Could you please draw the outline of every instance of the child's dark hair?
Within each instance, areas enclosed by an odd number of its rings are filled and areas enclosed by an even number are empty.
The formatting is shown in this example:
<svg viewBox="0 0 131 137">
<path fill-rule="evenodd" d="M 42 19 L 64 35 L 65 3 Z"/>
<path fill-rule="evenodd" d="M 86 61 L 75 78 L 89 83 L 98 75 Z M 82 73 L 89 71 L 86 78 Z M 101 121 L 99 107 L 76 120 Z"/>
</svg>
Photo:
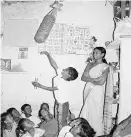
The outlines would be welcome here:
<svg viewBox="0 0 131 137">
<path fill-rule="evenodd" d="M 17 110 L 17 109 L 12 107 L 12 108 L 7 109 L 7 111 L 6 112 L 10 114 L 11 114 L 12 118 L 13 117 L 13 113 L 12 115 L 13 110 Z"/>
<path fill-rule="evenodd" d="M 102 51 L 100 52 L 104 54 L 103 59 L 102 58 L 103 63 L 106 63 L 107 65 L 107 62 L 105 58 L 106 53 L 106 49 L 103 47 L 95 47 L 94 50 L 96 49 L 100 51 Z"/>
<path fill-rule="evenodd" d="M 48 103 L 43 102 L 40 106 L 40 109 L 42 109 L 42 106 L 45 105 L 48 107 L 49 110 L 49 106 Z"/>
<path fill-rule="evenodd" d="M 79 117 L 81 118 L 77 118 L 80 119 L 80 123 L 83 124 L 87 124 L 88 125 L 89 124 L 87 120 L 85 118 Z"/>
<path fill-rule="evenodd" d="M 23 106 L 22 104 L 21 111 L 24 111 L 25 109 L 25 107 L 30 106 L 31 108 L 31 105 L 29 104 L 24 104 Z"/>
<path fill-rule="evenodd" d="M 41 108 L 38 112 L 38 116 L 40 119 L 42 115 L 41 114 L 41 110 L 42 110 Z"/>
<path fill-rule="evenodd" d="M 70 77 L 66 80 L 68 81 L 72 81 L 74 80 L 78 77 L 78 73 L 76 69 L 72 67 L 68 67 L 67 69 L 69 72 Z"/>
<path fill-rule="evenodd" d="M 80 127 L 80 132 L 77 134 L 81 137 L 94 137 L 96 133 L 92 127 L 88 124 L 80 124 L 81 128 Z"/>
<path fill-rule="evenodd" d="M 24 134 L 26 132 L 24 128 L 24 123 L 26 120 L 26 118 L 21 118 L 19 122 L 18 123 L 18 127 L 17 125 L 16 131 L 17 137 L 21 136 L 20 135 L 20 134 Z"/>
</svg>

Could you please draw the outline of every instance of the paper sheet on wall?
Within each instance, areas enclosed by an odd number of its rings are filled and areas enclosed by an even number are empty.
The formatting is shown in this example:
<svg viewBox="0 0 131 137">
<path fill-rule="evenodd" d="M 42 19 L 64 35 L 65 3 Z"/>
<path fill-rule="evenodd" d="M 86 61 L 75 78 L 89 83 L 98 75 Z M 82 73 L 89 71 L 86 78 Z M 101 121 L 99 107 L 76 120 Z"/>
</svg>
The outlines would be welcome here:
<svg viewBox="0 0 131 137">
<path fill-rule="evenodd" d="M 50 33 L 50 34 L 45 43 L 39 46 L 39 52 L 42 52 L 40 51 L 45 50 L 49 52 L 49 53 L 56 54 L 67 54 L 65 53 L 72 54 L 87 54 L 88 51 L 90 46 L 89 47 L 90 37 L 90 28 L 88 27 L 80 27 L 72 25 L 65 24 L 61 24 L 57 23 L 58 24 L 55 24 L 53 28 Z"/>
<path fill-rule="evenodd" d="M 18 60 L 19 59 L 27 59 L 28 53 L 28 48 L 19 48 Z"/>
<path fill-rule="evenodd" d="M 12 47 L 28 47 L 33 46 L 34 42 L 35 44 L 34 37 L 34 36 L 36 32 L 38 24 L 38 21 L 34 19 L 9 19 L 11 20 L 7 20 L 4 25 L 4 45 Z"/>
</svg>

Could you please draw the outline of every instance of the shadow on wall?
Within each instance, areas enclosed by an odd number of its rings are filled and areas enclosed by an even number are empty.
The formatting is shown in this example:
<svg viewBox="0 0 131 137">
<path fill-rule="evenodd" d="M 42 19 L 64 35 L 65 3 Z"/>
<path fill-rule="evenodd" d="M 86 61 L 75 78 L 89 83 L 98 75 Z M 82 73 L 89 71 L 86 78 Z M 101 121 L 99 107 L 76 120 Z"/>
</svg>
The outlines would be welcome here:
<svg viewBox="0 0 131 137">
<path fill-rule="evenodd" d="M 22 67 L 22 65 L 20 63 L 18 64 L 13 65 L 10 71 L 11 72 L 26 72 Z"/>
</svg>

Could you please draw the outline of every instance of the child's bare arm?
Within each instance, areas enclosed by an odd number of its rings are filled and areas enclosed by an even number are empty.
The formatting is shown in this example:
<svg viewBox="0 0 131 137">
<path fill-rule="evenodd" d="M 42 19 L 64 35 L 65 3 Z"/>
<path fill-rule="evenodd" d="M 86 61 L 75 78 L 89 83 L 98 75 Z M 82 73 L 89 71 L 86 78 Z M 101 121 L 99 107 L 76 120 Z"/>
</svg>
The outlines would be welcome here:
<svg viewBox="0 0 131 137">
<path fill-rule="evenodd" d="M 55 69 L 57 75 L 57 71 L 58 67 L 56 62 L 55 61 L 47 51 L 43 51 L 39 54 L 45 54 L 47 56 L 50 63 L 53 68 Z"/>
<path fill-rule="evenodd" d="M 58 88 L 56 87 L 49 87 L 42 85 L 39 83 L 35 81 L 32 82 L 32 83 L 34 87 L 36 87 L 50 91 L 58 90 Z"/>
</svg>

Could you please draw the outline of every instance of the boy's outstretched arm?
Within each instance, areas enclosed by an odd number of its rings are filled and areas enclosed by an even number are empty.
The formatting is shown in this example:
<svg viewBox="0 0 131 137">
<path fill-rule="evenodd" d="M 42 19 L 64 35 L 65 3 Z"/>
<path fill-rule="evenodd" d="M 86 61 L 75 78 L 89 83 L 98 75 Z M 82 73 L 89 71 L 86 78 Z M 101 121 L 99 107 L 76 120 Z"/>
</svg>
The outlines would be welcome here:
<svg viewBox="0 0 131 137">
<path fill-rule="evenodd" d="M 56 87 L 49 87 L 42 85 L 39 83 L 35 81 L 33 81 L 32 84 L 35 88 L 36 87 L 50 91 L 58 90 L 58 88 Z"/>
<path fill-rule="evenodd" d="M 43 51 L 39 53 L 41 54 L 45 54 L 47 56 L 50 63 L 53 68 L 55 69 L 57 75 L 57 71 L 58 67 L 56 62 L 55 61 L 47 51 Z"/>
</svg>

